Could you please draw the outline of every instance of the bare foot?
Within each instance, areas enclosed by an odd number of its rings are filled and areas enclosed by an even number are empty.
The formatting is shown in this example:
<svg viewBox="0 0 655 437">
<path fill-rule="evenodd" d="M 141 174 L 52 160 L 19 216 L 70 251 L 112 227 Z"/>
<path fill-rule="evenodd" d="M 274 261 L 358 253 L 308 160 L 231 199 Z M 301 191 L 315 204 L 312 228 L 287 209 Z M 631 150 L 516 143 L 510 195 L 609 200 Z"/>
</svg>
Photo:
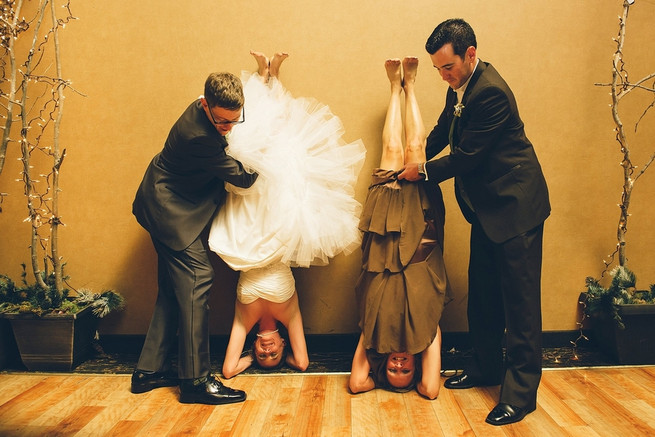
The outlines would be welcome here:
<svg viewBox="0 0 655 437">
<path fill-rule="evenodd" d="M 415 81 L 417 72 L 418 64 L 419 61 L 417 57 L 408 56 L 404 58 L 402 62 L 404 75 L 403 80 L 403 86 L 409 85 L 413 85 Z"/>
<path fill-rule="evenodd" d="M 385 67 L 389 80 L 391 84 L 392 91 L 398 91 L 402 88 L 401 71 L 401 64 L 400 60 L 396 58 L 397 59 L 387 59 L 385 62 Z"/>
<path fill-rule="evenodd" d="M 269 60 L 264 54 L 260 52 L 256 52 L 251 50 L 250 53 L 255 59 L 257 63 L 258 67 L 257 73 L 265 84 L 268 80 L 269 76 Z"/>
<path fill-rule="evenodd" d="M 270 73 L 271 77 L 276 77 L 279 75 L 279 71 L 281 64 L 289 55 L 285 52 L 278 52 L 273 55 L 270 64 Z"/>
</svg>

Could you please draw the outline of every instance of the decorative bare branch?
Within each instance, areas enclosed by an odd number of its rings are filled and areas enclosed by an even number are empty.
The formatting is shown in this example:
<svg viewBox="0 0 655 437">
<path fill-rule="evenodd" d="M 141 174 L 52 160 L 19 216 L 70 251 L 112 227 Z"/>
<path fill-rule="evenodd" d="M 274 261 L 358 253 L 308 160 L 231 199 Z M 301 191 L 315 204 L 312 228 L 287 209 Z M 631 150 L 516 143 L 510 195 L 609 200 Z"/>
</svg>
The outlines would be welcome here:
<svg viewBox="0 0 655 437">
<path fill-rule="evenodd" d="M 63 288 L 62 258 L 58 255 L 58 230 L 62 223 L 59 213 L 59 175 L 66 151 L 60 147 L 60 129 L 63 112 L 64 90 L 71 87 L 69 81 L 62 78 L 61 57 L 59 42 L 59 32 L 66 24 L 75 19 L 70 10 L 70 0 L 40 0 L 28 6 L 21 0 L 0 0 L 0 34 L 3 57 L 0 66 L 2 77 L 0 89 L 0 105 L 3 124 L 2 143 L 0 147 L 0 174 L 3 169 L 7 151 L 12 144 L 17 144 L 20 150 L 22 169 L 20 175 L 27 204 L 28 216 L 25 221 L 31 224 L 30 260 L 36 283 L 43 288 L 47 287 L 44 281 L 51 267 L 54 274 L 57 291 Z M 32 16 L 28 19 L 22 18 L 26 8 Z M 31 38 L 19 45 L 19 38 Z M 0 202 L 6 193 L 0 193 Z M 58 7 L 65 12 L 58 12 Z"/>
<path fill-rule="evenodd" d="M 617 229 L 617 244 L 614 250 L 603 263 L 605 267 L 601 274 L 601 278 L 608 272 L 618 256 L 618 266 L 622 268 L 627 264 L 626 247 L 626 237 L 632 191 L 635 183 L 645 172 L 655 160 L 655 153 L 653 153 L 642 168 L 637 171 L 637 166 L 633 165 L 630 153 L 630 149 L 624 126 L 619 113 L 619 102 L 632 91 L 639 90 L 653 93 L 653 101 L 644 110 L 635 125 L 635 133 L 638 125 L 651 108 L 655 105 L 655 85 L 650 87 L 643 85 L 648 81 L 655 78 L 655 73 L 650 74 L 636 82 L 630 82 L 623 55 L 623 50 L 626 34 L 626 27 L 630 6 L 634 4 L 635 0 L 623 0 L 623 12 L 619 19 L 619 30 L 618 37 L 614 38 L 617 48 L 612 59 L 612 81 L 608 83 L 596 83 L 597 86 L 610 86 L 612 99 L 611 110 L 615 125 L 614 132 L 622 157 L 621 163 L 624 178 L 619 206 L 620 214 Z M 580 321 L 576 322 L 579 328 L 579 335 L 577 339 L 571 342 L 576 354 L 577 342 L 588 339 L 583 332 L 584 323 L 587 318 L 587 301 L 586 293 L 581 293 L 579 303 L 582 307 L 582 317 Z M 589 286 L 589 280 L 594 278 L 586 278 Z"/>
<path fill-rule="evenodd" d="M 623 51 L 626 34 L 626 26 L 630 7 L 635 0 L 623 0 L 623 14 L 619 18 L 619 35 L 613 40 L 618 44 L 612 60 L 612 81 L 608 84 L 596 83 L 597 86 L 610 86 L 612 99 L 611 109 L 615 126 L 614 130 L 622 157 L 621 163 L 624 178 L 619 206 L 620 214 L 617 229 L 617 245 L 613 253 L 608 256 L 608 260 L 604 260 L 605 267 L 602 276 L 608 271 L 617 256 L 619 266 L 625 266 L 627 262 L 626 249 L 626 235 L 628 228 L 629 209 L 635 182 L 642 176 L 655 159 L 654 152 L 638 172 L 637 167 L 633 164 L 625 128 L 619 112 L 619 102 L 632 91 L 639 90 L 653 93 L 653 102 L 645 108 L 635 125 L 635 133 L 639 123 L 648 112 L 655 104 L 655 86 L 647 86 L 643 85 L 648 81 L 655 78 L 655 73 L 650 74 L 635 82 L 631 82 L 625 66 Z"/>
</svg>

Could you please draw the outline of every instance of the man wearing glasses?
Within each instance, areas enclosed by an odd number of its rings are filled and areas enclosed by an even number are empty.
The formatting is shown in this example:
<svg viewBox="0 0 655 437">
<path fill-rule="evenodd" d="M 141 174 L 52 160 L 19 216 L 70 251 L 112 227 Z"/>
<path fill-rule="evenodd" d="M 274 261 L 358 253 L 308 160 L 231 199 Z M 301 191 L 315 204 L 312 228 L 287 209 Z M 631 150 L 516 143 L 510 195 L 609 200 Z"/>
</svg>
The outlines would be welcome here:
<svg viewBox="0 0 655 437">
<path fill-rule="evenodd" d="M 143 393 L 159 387 L 180 386 L 180 403 L 222 404 L 245 401 L 245 392 L 226 387 L 210 373 L 209 328 L 209 295 L 214 273 L 209 259 L 204 231 L 225 196 L 224 181 L 245 189 L 254 183 L 258 175 L 245 171 L 241 163 L 226 154 L 226 136 L 234 125 L 245 122 L 244 98 L 241 80 L 229 73 L 211 73 L 205 83 L 204 95 L 190 105 L 172 127 L 162 151 L 153 158 L 138 189 L 133 205 L 133 212 L 138 222 L 149 232 L 158 256 L 158 295 L 150 325 L 136 369 L 132 375 L 131 388 L 132 393 Z M 171 373 L 170 352 L 177 339 L 178 359 L 177 374 Z"/>
</svg>

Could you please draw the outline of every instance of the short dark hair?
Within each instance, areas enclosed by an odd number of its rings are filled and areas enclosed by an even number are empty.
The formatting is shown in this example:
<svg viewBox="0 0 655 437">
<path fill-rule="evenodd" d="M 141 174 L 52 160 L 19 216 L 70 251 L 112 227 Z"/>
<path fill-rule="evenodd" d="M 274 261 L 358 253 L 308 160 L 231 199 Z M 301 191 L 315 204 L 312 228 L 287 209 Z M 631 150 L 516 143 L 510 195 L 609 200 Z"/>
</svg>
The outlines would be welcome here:
<svg viewBox="0 0 655 437">
<path fill-rule="evenodd" d="M 425 47 L 428 53 L 432 55 L 448 43 L 452 44 L 453 48 L 454 54 L 459 56 L 463 59 L 467 50 L 471 46 L 477 48 L 477 43 L 475 34 L 471 26 L 465 20 L 458 18 L 453 18 L 445 21 L 439 24 L 428 38 Z"/>
<path fill-rule="evenodd" d="M 244 104 L 244 100 L 243 87 L 240 79 L 231 73 L 225 72 L 220 72 L 216 73 L 211 73 L 205 81 L 204 92 L 204 96 L 210 108 L 219 107 L 231 110 L 237 110 L 242 108 Z"/>
</svg>

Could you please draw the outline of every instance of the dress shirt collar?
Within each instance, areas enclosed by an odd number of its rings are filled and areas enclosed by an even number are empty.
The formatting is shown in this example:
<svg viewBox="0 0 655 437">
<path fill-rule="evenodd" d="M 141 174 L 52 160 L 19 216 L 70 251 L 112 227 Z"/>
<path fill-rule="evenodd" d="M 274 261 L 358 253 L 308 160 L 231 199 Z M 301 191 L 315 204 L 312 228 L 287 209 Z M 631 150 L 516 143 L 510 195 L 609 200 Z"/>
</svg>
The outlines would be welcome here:
<svg viewBox="0 0 655 437">
<path fill-rule="evenodd" d="M 457 102 L 462 102 L 463 96 L 469 83 L 475 72 L 479 63 L 479 59 L 476 59 L 476 63 L 474 68 L 471 74 L 465 83 L 459 88 L 455 90 L 454 90 L 457 96 Z"/>
</svg>

